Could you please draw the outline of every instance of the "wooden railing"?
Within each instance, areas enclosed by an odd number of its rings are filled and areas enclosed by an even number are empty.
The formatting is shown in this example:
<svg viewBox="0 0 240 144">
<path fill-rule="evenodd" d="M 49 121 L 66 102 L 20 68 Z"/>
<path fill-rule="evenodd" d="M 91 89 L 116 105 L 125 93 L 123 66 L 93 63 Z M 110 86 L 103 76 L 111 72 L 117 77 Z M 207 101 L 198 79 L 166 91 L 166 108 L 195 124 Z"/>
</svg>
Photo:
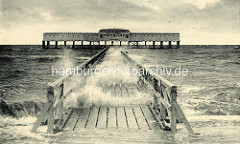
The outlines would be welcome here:
<svg viewBox="0 0 240 144">
<path fill-rule="evenodd" d="M 132 64 L 140 70 L 141 70 L 143 74 L 139 77 L 139 81 L 138 83 L 142 89 L 148 89 L 149 92 L 151 92 L 154 98 L 153 102 L 149 106 L 154 115 L 163 129 L 171 128 L 170 129 L 174 134 L 176 131 L 176 124 L 182 122 L 183 122 L 186 128 L 190 134 L 194 134 L 194 132 L 191 127 L 177 101 L 177 86 L 176 86 L 164 78 L 156 74 L 155 72 L 151 71 L 151 75 L 150 73 L 143 65 L 130 57 L 129 56 L 127 52 L 125 52 L 121 51 L 122 55 L 125 58 Z"/>
<path fill-rule="evenodd" d="M 37 121 L 34 125 L 32 129 L 32 132 L 36 132 L 37 128 L 43 123 L 46 123 L 47 120 L 48 129 L 48 133 L 53 133 L 55 129 L 56 130 L 61 130 L 63 126 L 64 126 L 72 112 L 71 110 L 69 111 L 67 116 L 64 117 L 64 107 L 63 105 L 65 98 L 76 88 L 72 87 L 67 87 L 69 82 L 71 82 L 73 76 L 71 75 L 66 75 L 49 84 L 47 88 L 47 98 L 48 102 L 47 103 L 42 110 L 39 115 Z M 83 63 L 79 66 L 79 69 L 87 69 L 94 66 L 97 62 L 102 59 L 108 49 L 109 48 L 106 48 L 96 54 L 88 60 Z"/>
</svg>

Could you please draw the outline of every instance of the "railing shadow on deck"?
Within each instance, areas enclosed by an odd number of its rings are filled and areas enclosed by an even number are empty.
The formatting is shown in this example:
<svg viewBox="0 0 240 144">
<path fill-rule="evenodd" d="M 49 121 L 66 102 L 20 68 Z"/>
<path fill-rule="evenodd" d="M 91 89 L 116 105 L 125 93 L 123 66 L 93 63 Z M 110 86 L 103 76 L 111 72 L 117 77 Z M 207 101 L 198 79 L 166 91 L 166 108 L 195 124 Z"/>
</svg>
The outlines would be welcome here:
<svg viewBox="0 0 240 144">
<path fill-rule="evenodd" d="M 163 129 L 170 129 L 174 133 L 175 133 L 177 129 L 176 128 L 177 123 L 181 123 L 183 122 L 187 130 L 190 134 L 195 134 L 184 114 L 177 101 L 177 86 L 176 86 L 161 76 L 157 75 L 155 72 L 151 71 L 151 75 L 143 65 L 132 58 L 128 55 L 128 52 L 121 51 L 122 56 L 132 64 L 139 69 L 143 71 L 141 76 L 139 76 L 139 80 L 138 84 L 144 89 L 148 89 L 149 92 L 152 93 L 153 97 L 153 102 L 148 106 L 150 107 L 153 114 Z"/>
<path fill-rule="evenodd" d="M 69 87 L 66 83 L 71 81 L 73 76 L 71 75 L 66 75 L 62 77 L 61 77 L 52 83 L 48 84 L 47 89 L 47 98 L 48 102 L 47 103 L 42 110 L 39 115 L 36 122 L 32 128 L 32 132 L 36 132 L 39 126 L 44 123 L 47 123 L 48 129 L 49 134 L 54 132 L 54 130 L 58 131 L 62 129 L 71 115 L 72 111 L 71 109 L 65 117 L 64 113 L 64 109 L 63 105 L 65 98 L 76 88 Z M 108 47 L 99 52 L 83 63 L 79 66 L 79 69 L 87 69 L 94 66 L 99 61 L 103 58 L 105 54 L 108 49 Z"/>
</svg>

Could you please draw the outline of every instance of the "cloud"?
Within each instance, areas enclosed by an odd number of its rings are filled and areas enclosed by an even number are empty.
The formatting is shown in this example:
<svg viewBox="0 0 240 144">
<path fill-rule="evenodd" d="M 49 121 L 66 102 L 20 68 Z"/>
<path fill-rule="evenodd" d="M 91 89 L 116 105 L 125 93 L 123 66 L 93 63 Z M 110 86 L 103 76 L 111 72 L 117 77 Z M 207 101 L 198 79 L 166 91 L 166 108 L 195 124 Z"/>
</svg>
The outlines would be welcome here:
<svg viewBox="0 0 240 144">
<path fill-rule="evenodd" d="M 34 39 L 35 43 L 38 43 L 39 36 L 33 33 L 36 33 L 42 37 L 41 33 L 47 31 L 70 31 L 95 32 L 102 28 L 117 27 L 130 29 L 133 32 L 179 32 L 185 34 L 189 34 L 203 36 L 202 32 L 212 34 L 216 34 L 216 38 L 221 33 L 230 35 L 231 33 L 236 34 L 240 34 L 239 21 L 239 10 L 240 0 L 179 0 L 175 1 L 171 0 L 101 0 L 27 0 L 1 0 L 0 11 L 1 18 L 0 21 L 0 33 L 5 36 L 4 38 L 0 37 L 0 42 L 9 43 L 14 41 L 18 42 L 22 42 L 22 38 L 18 37 L 22 33 L 26 33 L 24 37 L 29 36 L 29 39 Z M 114 12 L 116 17 L 116 21 L 114 26 Z M 11 34 L 6 33 L 11 31 Z"/>
<path fill-rule="evenodd" d="M 203 9 L 208 7 L 215 6 L 213 5 L 217 3 L 221 1 L 219 0 L 183 0 L 183 2 L 191 4 L 196 7 L 200 9 Z"/>
</svg>

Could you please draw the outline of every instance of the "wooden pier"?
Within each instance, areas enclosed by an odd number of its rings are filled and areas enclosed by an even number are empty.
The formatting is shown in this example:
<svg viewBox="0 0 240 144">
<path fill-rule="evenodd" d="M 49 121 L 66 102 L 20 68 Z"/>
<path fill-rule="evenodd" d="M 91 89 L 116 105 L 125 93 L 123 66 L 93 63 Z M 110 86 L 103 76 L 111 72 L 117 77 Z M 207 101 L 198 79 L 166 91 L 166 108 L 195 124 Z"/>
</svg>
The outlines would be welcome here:
<svg viewBox="0 0 240 144">
<path fill-rule="evenodd" d="M 156 134 L 160 133 L 164 135 L 163 130 L 169 131 L 173 134 L 177 132 L 177 123 L 183 123 L 190 134 L 194 134 L 192 129 L 186 118 L 177 101 L 177 87 L 164 78 L 154 73 L 152 75 L 146 71 L 139 78 L 137 84 L 125 85 L 120 84 L 101 86 L 106 91 L 111 91 L 113 97 L 129 97 L 134 96 L 136 90 L 141 93 L 149 93 L 152 97 L 152 101 L 147 101 L 137 105 L 136 104 L 130 105 L 121 105 L 115 106 L 110 104 L 106 105 L 94 105 L 87 107 L 66 109 L 63 104 L 65 99 L 74 91 L 80 87 L 69 87 L 68 82 L 77 77 L 69 75 L 60 78 L 54 82 L 48 85 L 47 92 L 47 96 L 48 102 L 41 112 L 32 130 L 34 132 L 36 132 L 38 127 L 47 123 L 49 133 L 54 133 L 58 131 L 68 132 L 69 131 L 78 133 L 83 129 L 91 131 L 93 129 L 98 129 L 114 131 L 114 130 L 118 131 L 127 132 L 130 130 L 135 130 L 134 134 L 140 134 L 136 131 L 151 131 Z M 83 69 L 86 69 L 94 67 L 102 62 L 108 49 L 107 47 L 79 66 Z M 126 62 L 126 63 L 138 68 L 145 69 L 143 65 L 130 57 L 127 52 L 121 50 L 121 55 Z M 148 135 L 147 139 L 149 143 L 152 137 L 156 137 L 156 135 Z"/>
</svg>

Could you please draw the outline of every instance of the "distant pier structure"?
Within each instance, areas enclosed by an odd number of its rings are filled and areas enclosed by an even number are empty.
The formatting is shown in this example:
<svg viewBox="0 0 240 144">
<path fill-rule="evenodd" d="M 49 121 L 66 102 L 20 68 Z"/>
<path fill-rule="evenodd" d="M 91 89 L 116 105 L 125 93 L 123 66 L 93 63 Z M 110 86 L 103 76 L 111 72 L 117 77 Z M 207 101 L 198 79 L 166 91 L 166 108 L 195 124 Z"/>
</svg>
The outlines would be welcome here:
<svg viewBox="0 0 240 144">
<path fill-rule="evenodd" d="M 88 47 L 117 46 L 123 46 L 123 45 L 140 47 L 145 48 L 179 48 L 180 46 L 180 34 L 178 33 L 150 33 L 146 32 L 142 33 L 132 33 L 127 29 L 121 29 L 113 28 L 111 29 L 102 29 L 97 33 L 93 33 L 71 32 L 49 32 L 43 33 L 42 47 L 45 48 L 58 48 L 59 46 L 59 42 L 61 42 L 63 46 L 69 46 L 69 45 L 73 48 L 82 48 L 87 46 Z M 51 42 L 55 44 L 52 46 Z"/>
</svg>

